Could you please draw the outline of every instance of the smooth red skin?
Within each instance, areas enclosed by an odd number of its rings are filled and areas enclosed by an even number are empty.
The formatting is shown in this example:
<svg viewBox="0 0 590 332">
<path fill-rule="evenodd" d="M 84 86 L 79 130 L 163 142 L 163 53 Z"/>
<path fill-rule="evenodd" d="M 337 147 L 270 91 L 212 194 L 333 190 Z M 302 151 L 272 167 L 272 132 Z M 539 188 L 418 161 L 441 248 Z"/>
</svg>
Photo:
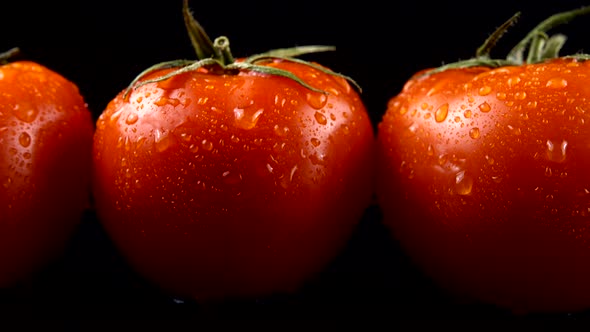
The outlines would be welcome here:
<svg viewBox="0 0 590 332">
<path fill-rule="evenodd" d="M 87 106 L 75 85 L 57 73 L 33 62 L 20 61 L 0 66 L 0 287 L 10 287 L 27 278 L 59 255 L 81 219 L 84 209 L 88 208 L 90 192 L 91 154 L 94 124 Z"/>
<path fill-rule="evenodd" d="M 490 69 L 478 68 L 451 70 L 425 77 L 414 77 L 406 84 L 401 93 L 390 100 L 386 113 L 378 127 L 378 200 L 384 215 L 384 222 L 418 265 L 455 295 L 512 309 L 516 312 L 552 312 L 590 309 L 590 151 L 590 63 L 560 59 L 541 64 Z M 436 121 L 436 110 L 448 103 L 448 114 L 442 123 Z M 479 127 L 479 138 L 472 130 Z M 471 117 L 464 116 L 470 110 Z"/>
<path fill-rule="evenodd" d="M 133 90 L 126 101 L 119 95 L 107 106 L 97 123 L 94 150 L 94 190 L 97 212 L 106 229 L 122 253 L 139 273 L 172 294 L 204 301 L 221 301 L 233 298 L 259 297 L 296 291 L 323 269 L 343 248 L 371 200 L 373 190 L 374 132 L 364 106 L 355 90 L 344 80 L 301 64 L 277 61 L 265 64 L 288 70 L 316 88 L 328 91 L 329 95 L 314 92 L 287 78 L 244 71 L 236 75 L 221 75 L 194 71 L 154 84 L 148 84 Z M 165 69 L 150 76 L 157 77 L 169 71 Z M 256 121 L 252 120 L 258 110 L 263 110 Z"/>
</svg>

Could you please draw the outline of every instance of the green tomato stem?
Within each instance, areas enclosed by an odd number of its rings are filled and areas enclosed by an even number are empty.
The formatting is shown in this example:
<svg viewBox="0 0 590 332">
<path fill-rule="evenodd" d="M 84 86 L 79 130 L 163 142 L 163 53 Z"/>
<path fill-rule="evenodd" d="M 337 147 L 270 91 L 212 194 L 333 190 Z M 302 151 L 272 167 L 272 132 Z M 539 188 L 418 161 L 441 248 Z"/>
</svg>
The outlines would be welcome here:
<svg viewBox="0 0 590 332">
<path fill-rule="evenodd" d="M 7 64 L 11 58 L 15 56 L 20 53 L 20 49 L 17 47 L 13 47 L 15 48 L 12 48 L 7 51 L 0 53 L 0 64 Z"/>
</svg>

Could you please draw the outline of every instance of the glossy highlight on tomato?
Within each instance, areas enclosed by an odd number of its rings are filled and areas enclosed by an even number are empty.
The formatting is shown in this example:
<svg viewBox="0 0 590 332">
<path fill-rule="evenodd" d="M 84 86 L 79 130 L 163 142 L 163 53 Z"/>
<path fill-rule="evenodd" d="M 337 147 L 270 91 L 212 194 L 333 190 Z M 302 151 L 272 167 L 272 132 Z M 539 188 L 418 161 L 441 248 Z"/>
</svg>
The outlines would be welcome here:
<svg viewBox="0 0 590 332">
<path fill-rule="evenodd" d="M 321 67 L 280 58 L 272 58 L 259 63 L 257 71 L 248 69 L 224 70 L 217 64 L 177 73 L 165 79 L 160 78 L 174 72 L 175 68 L 163 68 L 150 71 L 129 91 L 123 91 L 110 102 L 98 120 L 94 146 L 94 193 L 98 216 L 119 250 L 140 274 L 172 294 L 201 301 L 214 301 L 244 297 L 260 297 L 295 291 L 321 271 L 342 250 L 372 199 L 373 187 L 373 129 L 359 94 L 346 79 L 326 72 Z M 269 68 L 292 74 L 307 85 L 288 77 L 261 72 Z"/>
<path fill-rule="evenodd" d="M 452 294 L 475 301 L 496 305 L 519 312 L 568 312 L 585 310 L 590 307 L 590 184 L 590 90 L 588 86 L 590 63 L 583 54 L 572 57 L 554 57 L 518 64 L 494 66 L 482 65 L 459 66 L 438 71 L 422 71 L 410 79 L 399 94 L 390 100 L 386 113 L 378 127 L 378 198 L 383 211 L 385 223 L 419 267 Z"/>
<path fill-rule="evenodd" d="M 30 277 L 61 253 L 80 221 L 84 210 L 89 207 L 92 139 L 94 126 L 91 114 L 76 85 L 57 73 L 35 62 L 21 60 L 0 65 L 0 270 L 0 287 L 10 287 Z"/>
</svg>

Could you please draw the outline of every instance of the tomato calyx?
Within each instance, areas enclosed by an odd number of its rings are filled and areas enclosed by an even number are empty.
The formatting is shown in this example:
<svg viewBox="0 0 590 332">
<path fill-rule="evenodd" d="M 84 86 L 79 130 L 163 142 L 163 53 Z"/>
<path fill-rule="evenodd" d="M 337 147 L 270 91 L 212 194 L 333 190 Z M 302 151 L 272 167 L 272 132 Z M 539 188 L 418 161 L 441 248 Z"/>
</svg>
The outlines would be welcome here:
<svg viewBox="0 0 590 332">
<path fill-rule="evenodd" d="M 443 65 L 425 72 L 420 76 L 425 76 L 450 69 L 482 66 L 494 68 L 498 67 L 540 63 L 547 60 L 559 58 L 559 53 L 566 40 L 566 36 L 562 34 L 548 35 L 547 31 L 559 25 L 565 24 L 577 17 L 586 14 L 590 14 L 590 6 L 585 6 L 580 8 L 555 14 L 544 20 L 534 28 L 518 43 L 512 48 L 505 59 L 494 59 L 490 57 L 491 50 L 508 29 L 514 24 L 520 16 L 520 12 L 516 13 L 493 32 L 476 51 L 475 57 L 469 59 Z M 580 53 L 561 57 L 566 58 L 573 58 L 579 60 L 586 60 L 590 59 L 590 54 L 584 54 Z M 526 58 L 523 55 L 528 51 Z"/>
<path fill-rule="evenodd" d="M 360 86 L 351 78 L 345 75 L 338 73 L 316 64 L 296 58 L 301 55 L 335 50 L 334 46 L 313 45 L 271 50 L 263 53 L 250 56 L 241 61 L 237 61 L 231 53 L 229 39 L 225 36 L 218 37 L 212 42 L 201 25 L 197 21 L 192 14 L 188 6 L 188 0 L 183 0 L 183 16 L 190 39 L 197 56 L 197 60 L 189 60 L 181 59 L 162 62 L 149 67 L 143 71 L 130 83 L 125 92 L 124 97 L 125 99 L 132 88 L 155 82 L 163 81 L 174 76 L 201 68 L 207 68 L 209 72 L 219 74 L 236 74 L 244 70 L 266 74 L 285 77 L 290 79 L 313 91 L 325 94 L 329 92 L 313 87 L 289 71 L 259 64 L 279 59 L 304 64 L 328 74 L 343 78 L 350 82 L 361 92 Z M 144 76 L 156 70 L 169 68 L 178 68 L 163 76 L 139 82 Z"/>
<path fill-rule="evenodd" d="M 14 47 L 4 52 L 0 53 L 0 65 L 3 65 L 8 63 L 10 59 L 20 53 L 20 49 L 18 47 Z"/>
</svg>

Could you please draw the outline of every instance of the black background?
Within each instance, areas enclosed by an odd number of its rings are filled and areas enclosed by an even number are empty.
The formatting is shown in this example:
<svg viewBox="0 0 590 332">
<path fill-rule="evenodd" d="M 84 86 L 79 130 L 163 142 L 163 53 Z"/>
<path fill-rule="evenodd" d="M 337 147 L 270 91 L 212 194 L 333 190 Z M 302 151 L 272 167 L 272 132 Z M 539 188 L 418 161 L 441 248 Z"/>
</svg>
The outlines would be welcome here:
<svg viewBox="0 0 590 332">
<path fill-rule="evenodd" d="M 415 268 L 380 223 L 380 210 L 375 206 L 368 209 L 348 247 L 325 271 L 296 294 L 209 306 L 176 301 L 147 283 L 127 266 L 109 241 L 92 211 L 87 211 L 65 254 L 36 275 L 13 288 L 0 291 L 0 317 L 24 321 L 57 319 L 56 326 L 82 330 L 91 327 L 85 322 L 107 319 L 136 319 L 140 321 L 163 319 L 198 321 L 202 319 L 311 319 L 385 321 L 395 324 L 409 320 L 532 320 L 555 321 L 584 319 L 587 313 L 575 313 L 515 315 L 505 310 L 482 304 L 465 303 L 446 294 Z M 336 45 L 337 51 L 306 56 L 356 80 L 363 89 L 362 96 L 373 122 L 377 124 L 385 110 L 387 100 L 399 92 L 406 80 L 417 70 L 472 57 L 476 49 L 494 29 L 518 11 L 523 12 L 519 23 L 510 29 L 491 54 L 500 58 L 536 24 L 552 14 L 582 6 L 584 1 L 552 1 L 544 2 L 503 1 L 465 3 L 461 2 L 391 1 L 333 1 L 311 0 L 287 1 L 206 1 L 191 0 L 190 4 L 195 16 L 212 38 L 222 35 L 229 37 L 234 57 L 245 56 L 276 48 L 317 44 Z M 168 1 L 75 1 L 58 0 L 54 1 L 3 1 L 0 12 L 0 51 L 17 46 L 23 51 L 18 58 L 36 61 L 60 73 L 78 85 L 96 119 L 108 102 L 142 70 L 155 63 L 167 60 L 195 57 L 183 23 L 180 0 Z M 555 30 L 570 36 L 562 54 L 579 52 L 589 48 L 590 17 L 583 17 Z"/>
</svg>

